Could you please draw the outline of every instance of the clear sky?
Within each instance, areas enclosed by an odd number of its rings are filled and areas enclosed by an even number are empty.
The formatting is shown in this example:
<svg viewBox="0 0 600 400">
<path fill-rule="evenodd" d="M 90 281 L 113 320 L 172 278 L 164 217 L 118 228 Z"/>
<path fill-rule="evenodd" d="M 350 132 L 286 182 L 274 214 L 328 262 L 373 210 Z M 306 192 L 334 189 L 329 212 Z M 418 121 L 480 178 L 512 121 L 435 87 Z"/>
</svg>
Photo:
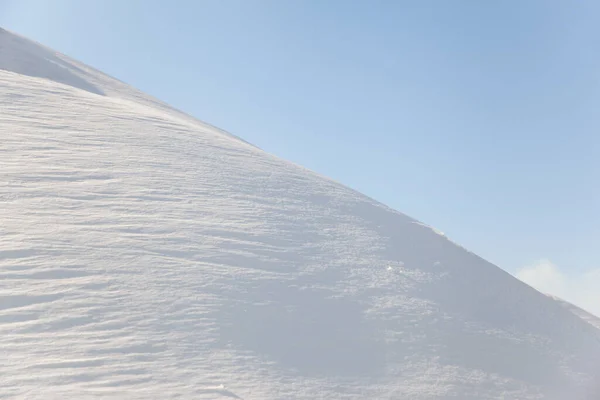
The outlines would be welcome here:
<svg viewBox="0 0 600 400">
<path fill-rule="evenodd" d="M 227 130 L 266 150 L 333 178 L 445 232 L 452 239 L 512 273 L 528 267 L 528 273 L 543 265 L 543 275 L 551 264 L 572 287 L 600 265 L 600 6 L 596 1 L 530 0 L 497 1 L 463 0 L 455 1 L 239 0 L 187 1 L 121 0 L 0 0 L 0 25 L 38 41 L 104 71 L 199 118 Z"/>
</svg>

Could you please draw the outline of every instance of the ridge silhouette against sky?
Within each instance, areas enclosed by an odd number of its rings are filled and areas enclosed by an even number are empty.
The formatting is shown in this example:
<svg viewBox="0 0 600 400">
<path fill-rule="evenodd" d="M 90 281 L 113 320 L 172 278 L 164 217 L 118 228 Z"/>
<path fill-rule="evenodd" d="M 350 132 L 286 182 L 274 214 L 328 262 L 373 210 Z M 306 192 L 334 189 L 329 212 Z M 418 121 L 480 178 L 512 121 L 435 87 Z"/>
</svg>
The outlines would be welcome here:
<svg viewBox="0 0 600 400">
<path fill-rule="evenodd" d="M 111 74 L 199 118 L 223 128 L 271 152 L 332 177 L 391 206 L 436 226 L 450 237 L 516 275 L 522 269 L 537 271 L 528 282 L 545 290 L 544 270 L 536 267 L 546 259 L 560 272 L 557 279 L 568 280 L 566 295 L 570 301 L 580 282 L 589 279 L 600 264 L 599 159 L 598 121 L 600 56 L 597 52 L 599 5 L 591 0 L 576 3 L 540 0 L 491 3 L 474 1 L 435 3 L 316 1 L 287 2 L 269 1 L 179 1 L 176 6 L 160 1 L 0 0 L 0 23 Z M 600 308 L 600 300 L 592 297 L 585 306 Z"/>
<path fill-rule="evenodd" d="M 310 170 L 263 151 L 219 129 L 192 118 L 91 67 L 10 32 L 0 30 L 0 203 L 0 339 L 3 357 L 0 366 L 0 398 L 9 400 L 34 399 L 146 399 L 158 393 L 163 397 L 204 400 L 231 399 L 386 399 L 439 400 L 446 399 L 597 400 L 600 395 L 600 319 L 569 303 L 542 294 L 423 223 Z"/>
</svg>

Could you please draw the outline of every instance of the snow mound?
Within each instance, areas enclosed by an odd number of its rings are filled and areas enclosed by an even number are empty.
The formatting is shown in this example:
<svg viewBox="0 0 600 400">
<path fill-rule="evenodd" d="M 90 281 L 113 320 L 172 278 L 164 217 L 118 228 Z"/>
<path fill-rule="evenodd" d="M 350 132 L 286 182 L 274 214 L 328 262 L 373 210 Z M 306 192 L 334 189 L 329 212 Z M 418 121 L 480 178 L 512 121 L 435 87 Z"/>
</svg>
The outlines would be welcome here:
<svg viewBox="0 0 600 400">
<path fill-rule="evenodd" d="M 0 33 L 0 349 L 0 399 L 131 399 L 166 398 L 205 399 L 225 398 L 254 399 L 600 399 L 600 331 L 567 309 L 422 224 L 337 183 L 268 154 L 220 130 L 186 116 L 112 78 L 6 31 Z"/>
</svg>

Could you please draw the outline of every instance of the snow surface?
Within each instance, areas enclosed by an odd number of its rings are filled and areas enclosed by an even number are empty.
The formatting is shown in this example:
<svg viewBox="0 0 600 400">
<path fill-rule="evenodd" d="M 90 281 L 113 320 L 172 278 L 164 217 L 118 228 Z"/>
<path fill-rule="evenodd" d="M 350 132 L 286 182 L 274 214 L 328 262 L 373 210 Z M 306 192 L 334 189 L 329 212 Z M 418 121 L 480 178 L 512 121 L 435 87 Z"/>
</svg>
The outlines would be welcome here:
<svg viewBox="0 0 600 400">
<path fill-rule="evenodd" d="M 590 313 L 589 312 L 578 307 L 573 304 L 566 301 L 556 296 L 548 295 L 550 297 L 561 304 L 564 307 L 570 311 L 584 320 L 597 328 L 600 328 L 600 318 Z"/>
<path fill-rule="evenodd" d="M 600 399 L 600 331 L 557 301 L 538 292 L 422 224 L 333 181 L 268 154 L 216 128 L 196 120 L 93 69 L 7 31 L 0 31 L 0 399 L 418 399 Z"/>
</svg>

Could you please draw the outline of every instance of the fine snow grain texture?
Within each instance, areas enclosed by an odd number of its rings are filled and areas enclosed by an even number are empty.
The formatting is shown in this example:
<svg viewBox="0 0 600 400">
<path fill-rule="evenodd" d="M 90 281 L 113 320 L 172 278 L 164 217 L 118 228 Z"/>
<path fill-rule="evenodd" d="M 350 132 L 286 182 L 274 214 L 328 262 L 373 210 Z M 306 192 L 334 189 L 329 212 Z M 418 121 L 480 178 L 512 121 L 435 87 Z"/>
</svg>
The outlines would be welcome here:
<svg viewBox="0 0 600 400">
<path fill-rule="evenodd" d="M 557 303 L 457 245 L 430 228 L 341 185 L 264 152 L 224 132 L 185 115 L 90 68 L 8 32 L 0 30 L 0 399 L 415 399 L 599 399 L 600 331 Z"/>
</svg>

